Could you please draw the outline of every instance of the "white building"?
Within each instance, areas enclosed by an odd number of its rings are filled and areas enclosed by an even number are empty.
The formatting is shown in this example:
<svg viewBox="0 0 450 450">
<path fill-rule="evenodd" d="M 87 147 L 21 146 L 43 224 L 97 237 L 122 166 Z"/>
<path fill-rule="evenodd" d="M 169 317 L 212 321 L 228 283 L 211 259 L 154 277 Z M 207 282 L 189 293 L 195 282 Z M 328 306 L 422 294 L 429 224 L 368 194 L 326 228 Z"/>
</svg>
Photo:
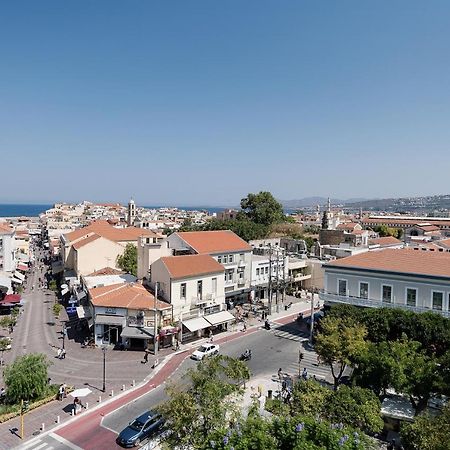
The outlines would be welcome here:
<svg viewBox="0 0 450 450">
<path fill-rule="evenodd" d="M 15 233 L 14 229 L 9 226 L 6 222 L 0 222 L 0 272 L 14 272 L 16 265 L 16 250 Z"/>
<path fill-rule="evenodd" d="M 226 328 L 226 324 L 234 320 L 234 316 L 226 311 L 225 296 L 225 290 L 224 267 L 208 254 L 195 255 L 161 257 L 151 265 L 151 284 L 153 288 L 157 282 L 159 295 L 172 306 L 174 321 L 179 323 L 179 327 L 183 332 L 180 338 L 184 340 L 190 337 L 200 336 L 204 330 L 216 327 Z"/>
<path fill-rule="evenodd" d="M 213 257 L 218 263 L 223 265 L 225 272 L 224 276 L 225 280 L 225 294 L 227 302 L 236 301 L 248 300 L 250 292 L 251 280 L 252 247 L 233 232 L 229 230 L 221 230 L 219 231 L 181 232 L 174 233 L 167 238 L 169 244 L 169 248 L 172 249 L 174 255 L 193 254 L 207 254 Z"/>
<path fill-rule="evenodd" d="M 325 265 L 325 283 L 324 292 L 319 296 L 327 303 L 344 303 L 369 307 L 395 307 L 407 309 L 418 312 L 431 311 L 450 317 L 449 309 L 450 293 L 450 254 L 446 252 L 425 252 L 417 250 L 403 249 L 387 249 L 373 252 L 373 251 L 334 261 Z"/>
</svg>

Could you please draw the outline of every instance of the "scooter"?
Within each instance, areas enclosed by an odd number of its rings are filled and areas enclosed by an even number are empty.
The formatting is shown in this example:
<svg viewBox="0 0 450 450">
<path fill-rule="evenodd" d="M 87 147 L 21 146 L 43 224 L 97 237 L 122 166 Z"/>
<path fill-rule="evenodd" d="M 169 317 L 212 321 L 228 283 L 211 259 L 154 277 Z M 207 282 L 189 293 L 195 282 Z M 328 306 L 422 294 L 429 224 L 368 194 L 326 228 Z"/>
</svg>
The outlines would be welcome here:
<svg viewBox="0 0 450 450">
<path fill-rule="evenodd" d="M 271 328 L 271 326 L 268 320 L 266 318 L 265 324 L 264 322 L 264 327 L 266 330 L 270 330 Z"/>
<path fill-rule="evenodd" d="M 252 356 L 252 353 L 250 349 L 248 352 L 246 352 L 242 353 L 239 359 L 242 361 L 247 361 L 251 360 Z"/>
</svg>

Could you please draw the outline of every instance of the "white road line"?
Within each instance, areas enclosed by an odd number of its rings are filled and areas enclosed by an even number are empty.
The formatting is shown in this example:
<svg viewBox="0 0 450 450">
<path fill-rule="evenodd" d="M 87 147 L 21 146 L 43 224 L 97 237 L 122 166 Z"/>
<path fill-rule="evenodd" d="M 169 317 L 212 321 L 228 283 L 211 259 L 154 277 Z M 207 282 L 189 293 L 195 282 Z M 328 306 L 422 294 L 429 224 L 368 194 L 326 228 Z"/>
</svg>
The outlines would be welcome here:
<svg viewBox="0 0 450 450">
<path fill-rule="evenodd" d="M 43 448 L 47 446 L 47 443 L 45 442 L 41 444 L 36 447 L 32 447 L 32 449 L 30 450 L 38 450 Z"/>
<path fill-rule="evenodd" d="M 73 450 L 83 450 L 82 448 L 76 445 L 57 434 L 52 432 L 53 433 L 49 433 L 49 436 Z"/>
<path fill-rule="evenodd" d="M 22 450 L 28 449 L 35 445 L 41 443 L 39 442 L 43 442 L 39 439 L 37 440 L 27 444 L 25 444 L 17 448 L 21 448 L 19 449 Z"/>
</svg>

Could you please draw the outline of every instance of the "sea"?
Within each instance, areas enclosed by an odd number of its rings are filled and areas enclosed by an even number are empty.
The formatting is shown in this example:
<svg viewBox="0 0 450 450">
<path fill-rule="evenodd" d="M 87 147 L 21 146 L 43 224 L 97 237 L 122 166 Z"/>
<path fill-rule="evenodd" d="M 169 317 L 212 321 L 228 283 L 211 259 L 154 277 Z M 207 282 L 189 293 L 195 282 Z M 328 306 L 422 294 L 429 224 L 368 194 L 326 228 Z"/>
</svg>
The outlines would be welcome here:
<svg viewBox="0 0 450 450">
<path fill-rule="evenodd" d="M 37 217 L 41 213 L 52 207 L 54 205 L 46 204 L 0 204 L 0 217 L 19 217 L 23 216 L 30 217 Z"/>
</svg>

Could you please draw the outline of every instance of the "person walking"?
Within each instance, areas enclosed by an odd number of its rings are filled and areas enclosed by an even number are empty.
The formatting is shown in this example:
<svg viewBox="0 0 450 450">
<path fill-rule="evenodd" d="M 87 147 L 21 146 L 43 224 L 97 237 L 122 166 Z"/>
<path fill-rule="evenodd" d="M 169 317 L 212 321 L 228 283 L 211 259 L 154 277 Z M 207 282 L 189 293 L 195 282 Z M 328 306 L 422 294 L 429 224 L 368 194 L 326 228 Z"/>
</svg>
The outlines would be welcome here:
<svg viewBox="0 0 450 450">
<path fill-rule="evenodd" d="M 149 353 L 147 348 L 144 353 L 144 358 L 143 362 L 144 364 L 148 363 L 148 359 Z"/>
<path fill-rule="evenodd" d="M 63 349 L 61 351 L 60 359 L 65 359 L 66 355 L 66 351 L 67 350 Z"/>
<path fill-rule="evenodd" d="M 245 319 L 243 322 L 243 332 L 246 332 L 247 328 L 247 323 Z"/>
<path fill-rule="evenodd" d="M 209 340 L 212 344 L 213 340 L 213 333 L 211 329 L 209 331 Z"/>
<path fill-rule="evenodd" d="M 59 386 L 58 395 L 58 400 L 61 401 L 63 400 L 64 396 L 64 384 L 62 384 Z"/>
<path fill-rule="evenodd" d="M 306 381 L 308 377 L 308 375 L 306 367 L 303 369 L 302 376 L 303 380 L 305 380 Z"/>
<path fill-rule="evenodd" d="M 81 402 L 79 398 L 77 397 L 75 397 L 73 403 L 74 414 L 75 416 L 80 409 L 81 411 Z"/>
</svg>

